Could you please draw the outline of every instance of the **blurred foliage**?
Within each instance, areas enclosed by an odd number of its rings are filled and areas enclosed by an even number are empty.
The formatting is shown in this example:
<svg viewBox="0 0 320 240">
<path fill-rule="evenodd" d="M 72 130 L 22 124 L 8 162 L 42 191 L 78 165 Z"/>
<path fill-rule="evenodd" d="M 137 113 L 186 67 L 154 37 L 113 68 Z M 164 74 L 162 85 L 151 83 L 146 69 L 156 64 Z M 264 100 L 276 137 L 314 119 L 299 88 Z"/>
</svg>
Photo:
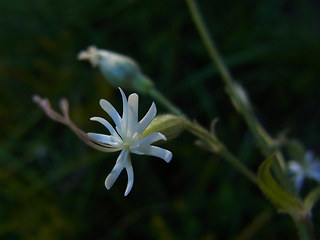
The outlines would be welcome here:
<svg viewBox="0 0 320 240">
<path fill-rule="evenodd" d="M 0 2 L 0 239 L 182 239 L 297 239 L 294 227 L 288 216 L 274 214 L 272 207 L 258 190 L 227 164 L 218 158 L 196 148 L 193 144 L 194 139 L 187 133 L 165 145 L 174 153 L 173 161 L 168 165 L 155 158 L 134 156 L 135 186 L 127 198 L 123 197 L 126 178 L 124 173 L 109 192 L 104 187 L 104 179 L 112 168 L 117 154 L 104 154 L 88 148 L 68 129 L 47 119 L 30 98 L 34 93 L 50 98 L 55 105 L 61 97 L 69 98 L 73 120 L 86 131 L 99 128 L 88 120 L 92 116 L 105 116 L 98 104 L 99 98 L 104 98 L 121 108 L 118 91 L 106 83 L 100 74 L 85 63 L 76 61 L 77 53 L 91 44 L 131 56 L 138 61 L 146 74 L 152 78 L 159 89 L 189 116 L 208 126 L 213 118 L 218 117 L 217 133 L 237 156 L 255 170 L 262 160 L 253 140 L 244 123 L 232 107 L 221 82 L 193 25 L 184 1 L 112 0 L 108 1 L 98 0 L 85 1 L 73 0 L 42 0 L 26 1 L 13 0 Z M 307 148 L 319 153 L 319 96 L 320 16 L 320 2 L 312 0 L 246 0 L 242 1 L 230 0 L 220 1 L 198 0 L 201 10 L 222 54 L 235 77 L 248 91 L 258 116 L 274 137 L 287 129 L 290 137 L 295 136 L 304 142 Z M 152 100 L 142 95 L 140 103 L 142 113 L 146 111 Z M 319 205 L 314 211 L 315 227 L 320 225 Z M 316 236 L 320 236 L 320 230 L 316 227 Z M 159 112 L 166 111 L 158 104 Z"/>
</svg>

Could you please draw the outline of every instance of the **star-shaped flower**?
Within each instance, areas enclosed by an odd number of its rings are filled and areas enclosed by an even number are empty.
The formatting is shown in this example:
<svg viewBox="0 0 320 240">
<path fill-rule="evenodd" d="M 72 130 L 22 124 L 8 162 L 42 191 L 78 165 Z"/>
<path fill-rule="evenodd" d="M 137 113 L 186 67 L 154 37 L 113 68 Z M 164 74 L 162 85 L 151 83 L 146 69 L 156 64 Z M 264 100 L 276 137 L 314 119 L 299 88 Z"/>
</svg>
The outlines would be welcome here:
<svg viewBox="0 0 320 240">
<path fill-rule="evenodd" d="M 309 178 L 314 180 L 320 183 L 320 161 L 314 157 L 314 155 L 312 152 L 308 151 L 305 156 L 305 158 L 303 162 L 293 161 L 293 160 L 288 162 L 288 168 L 293 177 L 294 182 L 297 189 L 300 190 L 303 184 L 305 178 Z"/>
<path fill-rule="evenodd" d="M 135 92 L 129 96 L 128 100 L 120 87 L 119 89 L 122 95 L 123 105 L 123 113 L 121 118 L 119 114 L 109 102 L 103 99 L 100 100 L 100 105 L 103 110 L 107 112 L 114 122 L 116 126 L 115 128 L 106 120 L 100 117 L 92 117 L 90 120 L 99 122 L 107 128 L 111 135 L 108 135 L 96 133 L 88 133 L 89 138 L 98 144 L 110 150 L 107 151 L 121 151 L 114 167 L 105 180 L 105 185 L 108 190 L 111 188 L 123 169 L 126 169 L 128 177 L 128 181 L 124 196 L 127 196 L 132 188 L 134 179 L 133 169 L 130 156 L 130 152 L 140 155 L 148 155 L 161 158 L 169 163 L 172 157 L 172 153 L 169 151 L 159 147 L 151 145 L 153 143 L 160 140 L 166 140 L 165 136 L 159 132 L 154 132 L 144 137 L 142 134 L 155 117 L 157 112 L 155 103 L 152 104 L 149 110 L 143 118 L 138 122 L 138 96 Z"/>
</svg>

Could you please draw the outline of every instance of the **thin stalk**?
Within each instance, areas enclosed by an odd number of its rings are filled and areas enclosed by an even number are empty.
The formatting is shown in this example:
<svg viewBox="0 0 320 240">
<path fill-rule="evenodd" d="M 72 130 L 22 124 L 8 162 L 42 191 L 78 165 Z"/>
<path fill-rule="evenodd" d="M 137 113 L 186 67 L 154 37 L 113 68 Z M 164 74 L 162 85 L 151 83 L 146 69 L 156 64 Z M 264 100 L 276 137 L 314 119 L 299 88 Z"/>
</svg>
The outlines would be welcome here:
<svg viewBox="0 0 320 240">
<path fill-rule="evenodd" d="M 251 171 L 236 157 L 223 145 L 220 140 L 218 140 L 214 134 L 209 132 L 199 124 L 195 122 L 191 122 L 186 119 L 185 124 L 186 129 L 191 133 L 200 139 L 205 142 L 210 149 L 209 150 L 218 154 L 228 162 L 234 167 L 242 174 L 253 183 L 257 185 L 257 179 L 255 174 Z M 158 91 L 154 88 L 149 90 L 149 94 L 164 105 L 170 111 L 175 114 L 179 116 L 184 116 L 184 114 L 168 100 Z"/>
<path fill-rule="evenodd" d="M 176 115 L 180 116 L 184 116 L 184 115 L 181 110 L 180 110 L 175 106 L 163 95 L 157 89 L 153 88 L 151 88 L 148 93 L 155 99 L 157 100 L 163 105 L 171 112 Z"/>
<path fill-rule="evenodd" d="M 274 149 L 272 139 L 263 128 L 250 110 L 246 107 L 246 103 L 243 102 L 236 90 L 232 75 L 226 66 L 221 57 L 218 51 L 214 41 L 211 37 L 203 20 L 198 7 L 194 0 L 186 0 L 188 6 L 193 20 L 206 47 L 213 62 L 216 66 L 218 70 L 222 77 L 222 79 L 226 85 L 227 91 L 230 96 L 238 105 L 237 109 L 243 116 L 265 156 L 270 155 Z"/>
<path fill-rule="evenodd" d="M 304 215 L 303 219 L 295 219 L 293 216 L 296 226 L 298 235 L 300 240 L 315 240 L 312 229 L 313 229 L 311 218 L 311 216 L 309 215 L 305 216 Z"/>
<path fill-rule="evenodd" d="M 220 140 L 216 138 L 214 134 L 209 132 L 204 128 L 200 125 L 195 122 L 191 122 L 187 120 L 186 120 L 185 124 L 186 130 L 187 130 L 194 135 L 203 141 L 209 149 L 210 151 L 218 154 L 228 162 L 235 168 L 243 175 L 253 183 L 256 185 L 258 184 L 256 175 L 249 169 L 236 157 L 232 154 Z"/>
<path fill-rule="evenodd" d="M 275 173 L 282 185 L 291 190 L 290 183 L 285 176 L 286 169 L 285 162 L 274 141 L 270 136 L 264 129 L 254 114 L 250 107 L 249 99 L 244 99 L 239 92 L 239 89 L 233 79 L 232 75 L 223 61 L 219 53 L 214 41 L 211 37 L 208 31 L 205 23 L 202 18 L 201 14 L 197 5 L 194 0 L 186 0 L 189 9 L 193 20 L 196 26 L 213 62 L 216 66 L 226 86 L 227 92 L 232 102 L 236 109 L 243 117 L 248 126 L 252 133 L 257 143 L 265 157 L 267 157 L 271 154 L 276 151 L 276 156 L 277 160 L 274 166 Z"/>
<path fill-rule="evenodd" d="M 222 59 L 212 38 L 211 38 L 206 25 L 202 18 L 199 8 L 194 0 L 186 0 L 190 12 L 194 22 L 207 49 L 211 58 L 219 71 L 226 86 L 227 91 L 237 111 L 242 115 L 260 147 L 264 155 L 268 156 L 271 152 L 276 151 L 277 161 L 275 167 L 275 173 L 281 182 L 289 191 L 290 185 L 285 177 L 285 163 L 280 151 L 277 150 L 277 147 L 270 135 L 266 132 L 249 107 L 249 106 L 239 94 L 237 90 L 231 74 Z M 297 221 L 293 218 L 297 228 L 299 236 L 301 240 L 313 240 L 312 229 L 312 224 L 310 218 L 307 218 L 303 221 Z"/>
<path fill-rule="evenodd" d="M 253 183 L 256 185 L 258 185 L 258 183 L 256 175 L 250 170 L 236 157 L 229 151 L 225 148 L 223 148 L 220 153 L 220 154 L 224 159 L 230 163 L 241 173 L 248 179 Z"/>
</svg>

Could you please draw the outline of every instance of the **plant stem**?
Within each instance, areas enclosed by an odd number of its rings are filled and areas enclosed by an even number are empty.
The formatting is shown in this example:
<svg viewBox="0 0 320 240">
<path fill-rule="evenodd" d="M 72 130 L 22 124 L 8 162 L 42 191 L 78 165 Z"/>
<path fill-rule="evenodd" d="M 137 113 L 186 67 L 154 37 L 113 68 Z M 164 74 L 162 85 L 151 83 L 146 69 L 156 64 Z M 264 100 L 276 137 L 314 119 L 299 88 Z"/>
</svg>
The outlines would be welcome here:
<svg viewBox="0 0 320 240">
<path fill-rule="evenodd" d="M 233 80 L 232 76 L 230 72 L 224 63 L 220 55 L 213 39 L 211 38 L 204 21 L 203 20 L 201 14 L 197 5 L 194 0 L 186 0 L 188 6 L 192 17 L 195 24 L 206 47 L 213 62 L 216 66 L 218 70 L 221 75 L 226 87 L 227 92 L 232 102 L 236 109 L 243 117 L 248 126 L 252 133 L 257 143 L 265 157 L 267 157 L 271 154 L 276 151 L 276 160 L 274 166 L 275 173 L 280 182 L 284 186 L 288 189 L 291 189 L 291 185 L 286 176 L 286 167 L 285 162 L 280 151 L 278 151 L 276 143 L 264 129 L 256 117 L 251 109 L 249 101 L 246 97 L 244 90 L 239 87 Z"/>
<path fill-rule="evenodd" d="M 163 105 L 171 112 L 176 115 L 180 116 L 184 116 L 184 114 L 175 106 L 163 95 L 156 89 L 155 88 L 151 88 L 148 93 L 154 98 L 157 100 Z"/>
<path fill-rule="evenodd" d="M 204 141 L 209 147 L 211 152 L 217 153 L 234 167 L 247 178 L 253 183 L 257 185 L 257 180 L 256 175 L 252 172 L 237 158 L 225 147 L 221 141 L 217 139 L 215 135 L 209 132 L 199 124 L 195 122 L 191 122 L 186 119 L 185 124 L 186 129 L 194 135 Z M 158 91 L 154 88 L 149 90 L 149 94 L 164 105 L 166 107 L 173 113 L 179 116 L 184 116 L 184 114 L 168 100 Z"/>
<path fill-rule="evenodd" d="M 209 147 L 211 152 L 214 152 L 218 154 L 228 162 L 234 167 L 242 174 L 253 183 L 257 185 L 257 178 L 255 174 L 251 171 L 236 157 L 232 154 L 220 140 L 215 137 L 215 135 L 209 132 L 196 122 L 191 122 L 187 120 L 186 119 L 185 125 L 186 129 L 194 135 L 201 139 L 206 145 L 208 147 Z"/>
<path fill-rule="evenodd" d="M 194 0 L 186 0 L 188 6 L 193 20 L 208 51 L 210 56 L 217 68 L 222 77 L 222 79 L 226 85 L 227 92 L 230 96 L 236 103 L 232 103 L 239 105 L 235 107 L 243 116 L 248 125 L 252 132 L 260 147 L 265 156 L 270 155 L 274 150 L 274 144 L 272 138 L 268 134 L 263 128 L 252 112 L 243 101 L 239 95 L 237 91 L 236 87 L 231 74 L 226 66 L 223 61 L 218 51 L 214 41 L 210 36 L 206 26 L 201 16 L 198 6 Z M 282 168 L 285 165 L 281 164 Z"/>
<path fill-rule="evenodd" d="M 236 157 L 227 149 L 225 147 L 221 150 L 220 154 L 223 158 L 233 165 L 237 170 L 245 176 L 253 183 L 256 185 L 258 185 L 257 178 L 255 174 L 251 171 Z"/>
<path fill-rule="evenodd" d="M 309 214 L 306 215 L 299 218 L 301 219 L 296 219 L 293 217 L 298 233 L 299 239 L 302 240 L 315 240 L 314 238 L 312 229 L 313 229 L 311 218 L 311 215 Z"/>
<path fill-rule="evenodd" d="M 186 0 L 190 12 L 193 20 L 196 26 L 213 62 L 216 66 L 226 86 L 227 93 L 228 93 L 233 104 L 238 112 L 242 115 L 255 138 L 263 154 L 267 156 L 276 150 L 276 155 L 277 159 L 275 167 L 275 173 L 281 183 L 286 189 L 290 190 L 290 184 L 286 176 L 286 169 L 284 160 L 274 141 L 258 121 L 250 107 L 249 101 L 241 96 L 236 84 L 233 80 L 232 76 L 222 59 L 212 38 L 211 38 L 195 0 Z M 305 219 L 298 221 L 293 217 L 293 219 L 296 224 L 299 236 L 301 240 L 313 240 L 312 231 L 312 223 L 310 217 L 306 217 Z M 230 152 L 226 150 L 226 154 L 225 158 L 233 161 L 233 156 L 228 156 Z M 247 175 L 243 170 L 233 163 L 243 174 Z M 223 156 L 222 152 L 219 153 Z"/>
</svg>

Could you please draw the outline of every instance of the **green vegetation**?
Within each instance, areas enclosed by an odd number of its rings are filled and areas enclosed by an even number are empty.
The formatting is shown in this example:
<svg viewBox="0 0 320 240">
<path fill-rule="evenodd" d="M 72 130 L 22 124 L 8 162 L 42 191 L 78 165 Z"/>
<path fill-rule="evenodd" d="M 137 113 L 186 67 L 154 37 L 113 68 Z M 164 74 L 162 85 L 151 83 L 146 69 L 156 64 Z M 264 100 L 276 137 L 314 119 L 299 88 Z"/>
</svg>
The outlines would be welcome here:
<svg viewBox="0 0 320 240">
<path fill-rule="evenodd" d="M 242 239 L 298 239 L 295 227 L 288 216 L 277 213 L 258 188 L 218 156 L 201 150 L 193 144 L 195 138 L 186 132 L 176 139 L 164 144 L 174 154 L 170 165 L 151 157 L 132 156 L 135 174 L 135 184 L 129 196 L 123 197 L 127 176 L 123 172 L 109 192 L 104 188 L 104 180 L 114 165 L 118 153 L 102 153 L 88 147 L 67 128 L 48 119 L 31 100 L 33 94 L 48 97 L 56 107 L 61 97 L 69 99 L 72 119 L 84 130 L 102 132 L 88 119 L 93 116 L 107 117 L 98 104 L 100 98 L 109 99 L 117 109 L 121 109 L 118 90 L 107 83 L 97 69 L 92 69 L 89 64 L 75 60 L 78 52 L 92 45 L 131 56 L 138 61 L 145 74 L 152 78 L 157 88 L 186 114 L 208 128 L 213 118 L 220 118 L 215 127 L 217 135 L 235 155 L 255 172 L 264 159 L 244 121 L 232 106 L 216 68 L 212 64 L 207 51 L 192 21 L 185 1 L 112 0 L 108 1 L 51 0 L 31 1 L 0 1 L 0 240 L 103 239 Z M 224 1 L 198 0 L 210 33 L 214 36 L 220 52 L 233 75 L 247 90 L 258 118 L 273 137 L 282 140 L 284 135 L 301 140 L 307 148 L 319 155 L 320 113 L 318 109 L 320 99 L 319 64 L 320 60 L 319 3 L 315 1 L 283 0 L 242 1 L 228 0 Z M 141 113 L 146 112 L 153 99 L 143 94 L 140 99 Z M 317 226 L 320 221 L 320 208 L 316 205 L 313 218 Z M 157 102 L 158 113 L 168 111 Z M 305 191 L 315 183 L 307 181 Z M 315 227 L 315 236 L 320 236 L 320 229 Z"/>
</svg>

